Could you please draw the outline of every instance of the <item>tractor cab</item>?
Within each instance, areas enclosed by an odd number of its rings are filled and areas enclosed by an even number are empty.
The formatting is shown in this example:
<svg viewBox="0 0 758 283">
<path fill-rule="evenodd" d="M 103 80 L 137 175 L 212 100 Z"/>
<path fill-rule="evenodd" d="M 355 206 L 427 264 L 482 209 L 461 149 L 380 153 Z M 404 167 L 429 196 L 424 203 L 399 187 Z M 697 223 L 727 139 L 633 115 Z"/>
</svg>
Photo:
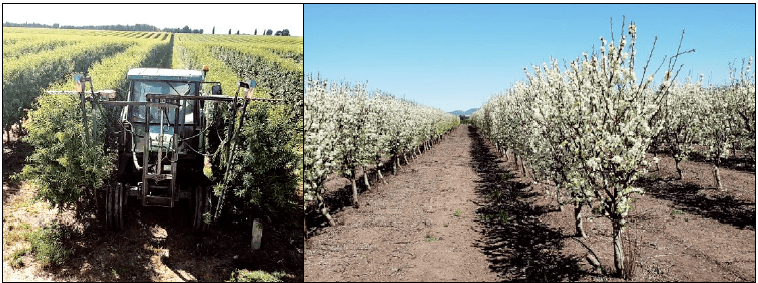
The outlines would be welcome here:
<svg viewBox="0 0 758 283">
<path fill-rule="evenodd" d="M 149 131 L 150 150 L 157 151 L 159 141 L 158 136 L 162 131 L 164 144 L 162 146 L 165 150 L 169 150 L 174 136 L 174 124 L 180 125 L 176 134 L 188 133 L 198 128 L 203 115 L 197 106 L 198 101 L 190 100 L 182 100 L 176 108 L 169 108 L 164 111 L 160 108 L 151 107 L 149 115 L 146 110 L 146 106 L 141 105 L 135 106 L 128 106 L 123 109 L 121 120 L 133 125 L 143 125 L 135 128 L 139 137 L 134 140 L 136 152 L 143 153 L 145 138 L 139 138 Z M 147 102 L 147 94 L 155 94 L 158 100 L 164 95 L 198 96 L 204 76 L 200 71 L 148 68 L 131 69 L 127 76 L 130 86 L 130 91 L 128 95 L 128 101 Z M 148 115 L 150 117 L 148 123 L 145 122 Z M 149 130 L 145 126 L 149 124 Z M 163 131 L 160 130 L 163 123 Z"/>
<path fill-rule="evenodd" d="M 137 196 L 141 201 L 143 206 L 156 206 L 173 207 L 178 198 L 190 198 L 192 187 L 201 183 L 204 156 L 202 156 L 204 116 L 199 105 L 200 91 L 204 82 L 204 72 L 197 70 L 187 70 L 148 68 L 136 68 L 129 71 L 127 75 L 129 86 L 128 101 L 139 103 L 125 106 L 121 113 L 121 120 L 124 130 L 120 137 L 119 178 L 131 196 Z"/>
</svg>

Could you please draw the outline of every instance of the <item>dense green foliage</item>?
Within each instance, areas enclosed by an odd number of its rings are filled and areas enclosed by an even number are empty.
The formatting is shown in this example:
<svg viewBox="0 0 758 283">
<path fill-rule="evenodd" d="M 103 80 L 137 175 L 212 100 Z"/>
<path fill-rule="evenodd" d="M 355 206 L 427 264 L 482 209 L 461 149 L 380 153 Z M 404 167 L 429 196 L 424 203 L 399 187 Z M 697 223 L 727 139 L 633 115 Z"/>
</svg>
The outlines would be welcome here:
<svg viewBox="0 0 758 283">
<path fill-rule="evenodd" d="M 94 63 L 101 59 L 123 51 L 135 43 L 132 41 L 119 40 L 115 41 L 94 41 L 84 42 L 17 58 L 12 60 L 3 60 L 3 129 L 8 130 L 9 126 L 23 120 L 25 114 L 23 110 L 31 108 L 34 99 L 41 94 L 41 90 L 54 82 L 73 72 L 84 72 Z"/>
<path fill-rule="evenodd" d="M 214 215 L 219 216 L 221 210 L 231 207 L 242 208 L 246 207 L 274 217 L 283 211 L 292 211 L 297 208 L 294 197 L 298 184 L 302 179 L 302 66 L 281 58 L 268 51 L 260 49 L 263 44 L 253 44 L 256 52 L 245 52 L 245 44 L 222 42 L 232 37 L 178 34 L 174 48 L 173 68 L 198 69 L 205 65 L 211 67 L 205 81 L 217 81 L 221 83 L 224 96 L 233 96 L 237 90 L 237 82 L 253 78 L 257 83 L 253 97 L 283 99 L 284 103 L 275 104 L 252 101 L 246 110 L 243 126 L 233 144 L 226 136 L 229 132 L 230 118 L 233 114 L 231 103 L 206 103 L 206 116 L 211 129 L 206 136 L 214 156 L 211 160 L 212 172 L 212 181 L 216 183 L 214 192 L 220 198 Z M 240 121 L 239 117 L 243 111 L 239 108 L 234 123 L 235 130 Z M 232 163 L 228 162 L 229 150 L 234 151 Z M 245 89 L 241 89 L 239 96 L 244 96 Z M 232 204 L 224 207 L 225 202 Z M 226 172 L 228 163 L 230 171 Z"/>
<path fill-rule="evenodd" d="M 19 177 L 26 179 L 38 188 L 37 198 L 47 201 L 56 206 L 61 206 L 75 202 L 86 193 L 90 195 L 110 177 L 115 156 L 114 137 L 117 109 L 93 106 L 89 103 L 85 104 L 91 142 L 87 144 L 79 97 L 75 95 L 59 95 L 45 94 L 40 96 L 34 108 L 29 111 L 29 116 L 24 125 L 30 134 L 23 139 L 36 147 Z M 87 67 L 97 89 L 114 89 L 123 95 L 127 90 L 126 72 L 132 67 L 157 66 L 168 63 L 169 41 L 143 40 L 134 42 L 132 47 L 117 55 L 106 58 Z M 67 74 L 68 78 L 64 83 L 52 85 L 48 90 L 73 90 L 74 78 Z"/>
<path fill-rule="evenodd" d="M 24 167 L 20 175 L 38 188 L 37 198 L 47 201 L 56 206 L 61 206 L 75 202 L 81 197 L 85 190 L 93 190 L 103 185 L 103 180 L 109 176 L 113 154 L 103 154 L 102 147 L 87 145 L 85 141 L 85 129 L 81 122 L 82 116 L 78 97 L 63 95 L 43 95 L 38 101 L 38 107 L 34 110 L 29 112 L 29 117 L 25 124 L 29 134 L 24 139 L 36 148 L 28 159 L 29 163 Z M 93 114 L 91 110 L 87 118 L 91 119 Z M 102 119 L 95 119 L 100 122 L 102 130 Z"/>
<path fill-rule="evenodd" d="M 286 114 L 281 122 L 291 127 L 292 141 L 293 146 L 297 144 L 302 144 L 303 110 L 303 67 L 289 60 L 283 59 L 264 49 L 256 48 L 247 48 L 243 45 L 234 45 L 226 44 L 218 47 L 214 46 L 211 49 L 214 55 L 221 60 L 242 78 L 248 78 L 256 80 L 261 91 L 268 94 L 270 98 L 283 99 L 288 109 L 281 113 Z"/>
<path fill-rule="evenodd" d="M 53 223 L 45 227 L 26 232 L 24 236 L 31 244 L 31 251 L 36 257 L 38 261 L 44 265 L 61 265 L 74 253 L 70 248 L 66 247 L 65 243 L 68 238 L 68 231 L 62 226 L 56 223 Z"/>
<path fill-rule="evenodd" d="M 224 172 L 227 164 L 231 163 L 228 179 L 226 183 L 228 187 L 220 187 L 216 192 L 220 195 L 229 187 L 236 198 L 247 202 L 255 207 L 258 213 L 266 213 L 274 218 L 281 212 L 290 212 L 297 209 L 297 203 L 293 201 L 292 196 L 300 178 L 295 174 L 301 156 L 293 146 L 291 142 L 291 128 L 285 123 L 278 123 L 269 116 L 269 106 L 264 103 L 258 102 L 249 105 L 244 118 L 244 122 L 235 145 L 235 153 L 232 160 L 227 160 L 228 156 L 221 150 L 214 158 L 212 164 L 214 172 Z M 215 181 L 222 182 L 221 176 L 216 176 Z M 226 128 L 219 125 L 221 130 Z M 239 117 L 236 122 L 239 123 Z"/>
<path fill-rule="evenodd" d="M 3 45 L 3 59 L 5 60 L 14 59 L 25 55 L 34 54 L 45 51 L 52 50 L 56 48 L 79 43 L 75 40 L 69 40 L 68 37 L 63 36 L 59 39 L 37 38 L 30 38 L 21 42 L 14 41 L 14 44 Z"/>
<path fill-rule="evenodd" d="M 281 278 L 287 275 L 283 272 L 268 273 L 260 270 L 254 271 L 249 271 L 244 269 L 242 270 L 238 270 L 233 272 L 231 278 L 227 282 L 282 282 Z"/>
</svg>

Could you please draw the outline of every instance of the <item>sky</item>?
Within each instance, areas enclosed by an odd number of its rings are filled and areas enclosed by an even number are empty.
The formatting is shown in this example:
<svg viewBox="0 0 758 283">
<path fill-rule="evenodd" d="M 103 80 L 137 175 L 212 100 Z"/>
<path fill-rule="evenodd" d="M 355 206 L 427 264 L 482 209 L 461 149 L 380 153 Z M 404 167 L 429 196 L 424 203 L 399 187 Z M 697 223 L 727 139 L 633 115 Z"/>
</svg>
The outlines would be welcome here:
<svg viewBox="0 0 758 283">
<path fill-rule="evenodd" d="M 694 53 L 679 56 L 676 66 L 684 64 L 677 80 L 683 81 L 689 72 L 695 80 L 703 73 L 706 83 L 723 84 L 729 80 L 729 62 L 741 67 L 743 58 L 755 57 L 755 4 L 708 5 L 704 4 L 534 4 L 466 5 L 438 4 L 404 5 L 379 4 L 373 5 L 306 5 L 304 9 L 305 41 L 305 76 L 352 83 L 368 83 L 369 92 L 376 89 L 448 112 L 479 107 L 495 94 L 503 92 L 516 82 L 526 80 L 524 69 L 557 58 L 562 68 L 564 59 L 569 62 L 584 53 L 599 49 L 601 36 L 611 42 L 611 18 L 614 38 L 619 41 L 623 16 L 627 27 L 632 20 L 637 26 L 637 51 L 636 70 L 640 78 L 656 36 L 657 40 L 647 73 L 651 75 L 666 57 L 675 56 L 684 29 L 681 51 L 695 49 Z M 658 71 L 656 82 L 661 79 L 664 71 Z M 662 70 L 669 65 L 667 58 Z"/>
<path fill-rule="evenodd" d="M 193 29 L 203 29 L 204 33 L 210 34 L 215 26 L 215 34 L 228 34 L 229 28 L 234 35 L 239 30 L 241 34 L 254 34 L 255 30 L 261 35 L 263 29 L 270 29 L 274 32 L 285 29 L 289 30 L 291 36 L 303 36 L 303 5 L 299 4 L 120 4 L 7 4 L 2 5 L 3 22 L 53 24 L 80 26 L 89 25 L 124 25 L 147 24 L 161 28 L 182 28 L 186 25 Z"/>
</svg>

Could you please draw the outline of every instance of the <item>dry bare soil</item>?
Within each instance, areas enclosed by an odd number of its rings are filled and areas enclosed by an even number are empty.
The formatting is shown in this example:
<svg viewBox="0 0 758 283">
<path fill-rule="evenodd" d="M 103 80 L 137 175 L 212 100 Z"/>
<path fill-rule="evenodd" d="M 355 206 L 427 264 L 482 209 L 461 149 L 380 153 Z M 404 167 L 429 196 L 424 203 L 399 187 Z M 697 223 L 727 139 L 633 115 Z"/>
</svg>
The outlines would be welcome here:
<svg viewBox="0 0 758 283">
<path fill-rule="evenodd" d="M 606 275 L 614 270 L 610 220 L 601 216 L 589 221 L 590 208 L 584 207 L 586 239 L 574 237 L 573 205 L 569 203 L 559 210 L 551 185 L 533 182 L 530 170 L 522 172 L 520 159 L 502 156 L 470 126 L 461 125 L 441 142 L 405 166 L 394 176 L 384 173 L 387 185 L 374 180 L 371 189 L 360 194 L 359 209 L 351 206 L 349 180 L 333 177 L 327 184 L 327 202 L 339 226 L 326 227 L 324 218 L 312 211 L 306 212 L 310 235 L 305 244 L 305 281 L 625 281 Z M 711 165 L 701 160 L 683 162 L 684 178 L 677 181 L 673 159 L 661 154 L 660 169 L 649 173 L 639 183 L 647 193 L 636 198 L 624 239 L 638 252 L 635 258 L 626 258 L 636 267 L 631 281 L 755 281 L 756 260 L 755 247 L 755 170 L 737 160 L 727 162 L 729 168 L 721 168 L 721 177 L 726 190 L 715 189 Z M 597 255 L 602 266 L 602 273 L 587 261 L 590 251 Z"/>
<path fill-rule="evenodd" d="M 190 207 L 181 205 L 175 208 L 143 207 L 130 203 L 124 213 L 125 227 L 121 232 L 105 231 L 97 216 L 94 207 L 86 207 L 78 217 L 73 210 L 64 210 L 58 215 L 58 209 L 50 209 L 46 203 L 29 201 L 34 197 L 34 189 L 25 182 L 14 183 L 8 180 L 11 175 L 21 170 L 25 158 L 33 149 L 22 141 L 13 141 L 3 149 L 3 281 L 222 281 L 229 280 L 233 271 L 244 269 L 251 271 L 262 270 L 269 273 L 284 271 L 287 275 L 280 279 L 286 282 L 303 282 L 303 235 L 302 226 L 287 224 L 273 224 L 264 227 L 261 250 L 250 251 L 251 231 L 236 223 L 234 219 L 214 227 L 200 237 L 192 234 L 189 222 Z M 28 254 L 22 257 L 22 267 L 12 268 L 8 257 L 15 251 L 29 247 L 29 243 L 19 239 L 21 232 L 41 227 L 56 218 L 72 236 L 65 244 L 74 252 L 62 266 L 42 266 L 33 256 Z M 301 223 L 301 213 L 296 213 L 288 217 L 292 223 Z"/>
</svg>

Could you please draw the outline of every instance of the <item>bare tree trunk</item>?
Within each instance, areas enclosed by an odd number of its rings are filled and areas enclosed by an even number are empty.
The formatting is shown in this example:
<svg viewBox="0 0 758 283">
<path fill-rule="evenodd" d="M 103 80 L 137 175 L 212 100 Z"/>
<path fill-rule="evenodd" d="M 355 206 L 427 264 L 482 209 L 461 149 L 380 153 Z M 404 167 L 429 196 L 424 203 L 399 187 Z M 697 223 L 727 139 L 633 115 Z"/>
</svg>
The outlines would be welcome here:
<svg viewBox="0 0 758 283">
<path fill-rule="evenodd" d="M 406 156 L 406 153 L 402 153 L 404 154 L 402 155 L 404 160 L 406 164 L 409 164 L 408 160 Z"/>
<path fill-rule="evenodd" d="M 377 172 L 379 179 L 383 182 L 381 183 L 387 184 L 385 180 L 384 179 L 383 175 L 382 175 L 380 167 L 377 164 Z"/>
<path fill-rule="evenodd" d="M 355 208 L 359 208 L 358 199 L 358 193 L 355 178 L 354 171 L 351 180 L 353 196 L 353 205 Z"/>
<path fill-rule="evenodd" d="M 583 228 L 583 221 L 582 217 L 581 212 L 583 206 L 583 202 L 575 202 L 574 211 L 575 216 L 576 236 L 579 237 L 586 238 L 587 236 Z"/>
<path fill-rule="evenodd" d="M 308 235 L 307 232 L 307 222 L 306 217 L 303 217 L 304 221 L 304 226 L 303 224 L 304 230 L 304 234 L 303 234 L 306 239 Z M 304 215 L 307 211 L 307 202 L 308 201 L 304 200 L 304 204 L 303 211 Z"/>
<path fill-rule="evenodd" d="M 337 226 L 330 214 L 329 215 L 328 211 L 326 207 L 324 207 L 321 209 L 322 215 L 324 215 L 327 219 L 328 221 L 330 226 L 332 227 L 336 227 Z"/>
<path fill-rule="evenodd" d="M 622 276 L 625 266 L 623 250 L 622 245 L 622 239 L 621 235 L 623 231 L 622 230 L 625 223 L 623 216 L 619 215 L 613 215 L 612 223 L 613 229 L 613 237 L 614 259 L 614 264 L 616 268 L 616 274 L 619 278 Z"/>
<path fill-rule="evenodd" d="M 317 193 L 317 199 L 319 200 L 321 209 L 320 210 L 320 211 L 327 219 L 331 227 L 335 227 L 337 226 L 333 219 L 329 213 L 323 198 L 320 193 Z"/>
<path fill-rule="evenodd" d="M 737 151 L 736 153 L 737 146 L 736 142 L 734 142 L 732 143 L 733 149 L 732 147 L 733 158 L 737 159 Z"/>
<path fill-rule="evenodd" d="M 659 171 L 660 170 L 659 165 L 659 159 L 657 158 L 658 156 L 658 152 L 656 152 L 658 151 L 654 152 L 654 156 L 656 161 L 655 162 L 656 167 L 656 171 Z M 678 167 L 678 164 L 677 165 Z"/>
<path fill-rule="evenodd" d="M 683 172 L 680 166 L 680 164 L 682 160 L 680 159 L 675 159 L 676 164 L 676 168 L 678 175 L 678 179 L 681 180 L 683 179 Z"/>
<path fill-rule="evenodd" d="M 521 159 L 521 164 L 522 174 L 525 179 L 526 176 L 526 171 L 524 163 L 523 157 L 519 156 L 520 161 Z"/>
<path fill-rule="evenodd" d="M 371 189 L 370 186 L 368 178 L 368 173 L 366 169 L 366 167 L 362 167 L 363 169 L 363 175 L 364 183 L 368 191 L 369 190 Z"/>
<path fill-rule="evenodd" d="M 399 165 L 399 158 L 396 153 L 392 161 L 393 166 L 392 167 L 392 174 L 395 175 L 396 175 L 397 168 Z"/>
<path fill-rule="evenodd" d="M 713 170 L 716 182 L 716 185 L 719 190 L 720 190 L 723 188 L 722 185 L 721 178 L 720 180 L 719 167 L 716 165 L 714 165 L 714 170 Z"/>
</svg>

